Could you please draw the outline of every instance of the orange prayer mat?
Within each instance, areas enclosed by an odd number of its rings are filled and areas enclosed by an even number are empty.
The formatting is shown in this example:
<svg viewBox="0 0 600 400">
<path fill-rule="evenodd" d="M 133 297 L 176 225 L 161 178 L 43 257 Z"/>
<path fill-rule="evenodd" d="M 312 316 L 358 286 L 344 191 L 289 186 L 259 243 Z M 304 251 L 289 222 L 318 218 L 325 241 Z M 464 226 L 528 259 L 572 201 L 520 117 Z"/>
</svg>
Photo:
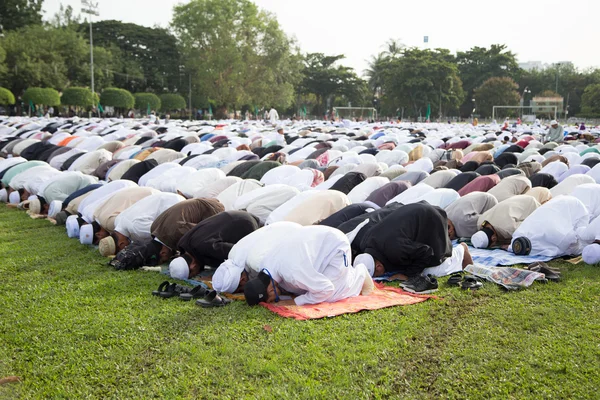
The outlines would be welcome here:
<svg viewBox="0 0 600 400">
<path fill-rule="evenodd" d="M 408 305 L 423 302 L 430 298 L 435 298 L 435 296 L 414 294 L 406 292 L 401 289 L 380 284 L 376 284 L 377 289 L 371 294 L 367 296 L 358 296 L 333 303 L 324 303 L 300 306 L 294 305 L 287 305 L 281 306 L 274 303 L 260 303 L 260 305 L 281 316 L 287 318 L 293 318 L 299 320 L 317 319 L 336 316 L 349 313 L 354 313 L 365 310 L 375 310 L 395 306 Z"/>
</svg>

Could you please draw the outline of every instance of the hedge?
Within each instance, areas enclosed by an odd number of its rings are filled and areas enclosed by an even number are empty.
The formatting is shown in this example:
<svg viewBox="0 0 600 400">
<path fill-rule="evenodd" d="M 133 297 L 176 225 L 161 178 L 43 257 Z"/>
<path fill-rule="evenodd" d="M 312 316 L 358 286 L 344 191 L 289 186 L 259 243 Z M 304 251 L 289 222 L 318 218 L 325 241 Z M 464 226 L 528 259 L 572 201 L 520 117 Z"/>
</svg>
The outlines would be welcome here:
<svg viewBox="0 0 600 400">
<path fill-rule="evenodd" d="M 129 109 L 134 107 L 135 100 L 132 94 L 128 91 L 124 89 L 114 88 L 107 88 L 102 91 L 100 98 L 100 102 L 102 106 L 110 106 L 120 108 Z"/>
<path fill-rule="evenodd" d="M 54 89 L 48 88 L 44 88 L 32 87 L 25 90 L 23 97 L 24 102 L 27 103 L 31 102 L 36 105 L 55 106 L 60 105 L 60 94 Z"/>
<path fill-rule="evenodd" d="M 0 105 L 14 105 L 15 103 L 15 98 L 12 92 L 6 88 L 0 87 Z"/>
<path fill-rule="evenodd" d="M 161 111 L 166 112 L 173 110 L 180 110 L 186 108 L 186 102 L 184 98 L 180 95 L 176 94 L 164 94 L 160 96 L 161 104 Z"/>
<path fill-rule="evenodd" d="M 161 102 L 160 98 L 156 95 L 152 93 L 134 93 L 135 103 L 135 109 L 140 110 L 146 112 L 149 104 L 150 109 L 156 111 L 161 108 Z"/>
<path fill-rule="evenodd" d="M 71 87 L 64 90 L 61 99 L 61 103 L 65 105 L 73 106 L 86 107 L 90 107 L 95 105 L 94 98 L 95 97 L 89 89 L 82 87 Z"/>
</svg>

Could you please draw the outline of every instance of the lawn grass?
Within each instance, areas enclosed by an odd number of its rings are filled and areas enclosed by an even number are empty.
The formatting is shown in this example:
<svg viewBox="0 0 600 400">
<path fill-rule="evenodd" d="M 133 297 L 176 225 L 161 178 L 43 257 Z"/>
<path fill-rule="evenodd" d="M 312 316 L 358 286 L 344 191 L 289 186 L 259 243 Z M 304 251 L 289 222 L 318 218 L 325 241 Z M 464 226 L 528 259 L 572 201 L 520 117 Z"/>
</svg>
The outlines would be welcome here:
<svg viewBox="0 0 600 400">
<path fill-rule="evenodd" d="M 260 307 L 250 308 L 240 301 L 222 309 L 205 309 L 174 299 L 165 300 L 149 295 L 165 277 L 153 272 L 118 272 L 111 269 L 97 251 L 66 237 L 64 227 L 56 227 L 43 220 L 33 220 L 23 213 L 0 205 L 0 272 L 3 282 L 0 297 L 0 378 L 14 374 L 23 380 L 19 383 L 0 386 L 0 398 L 216 398 L 326 398 L 331 399 L 382 398 L 599 398 L 600 382 L 600 267 L 553 262 L 564 273 L 561 284 L 536 285 L 524 291 L 507 293 L 489 283 L 479 292 L 469 293 L 441 284 L 440 300 L 320 320 L 300 321 L 284 319 Z"/>
</svg>

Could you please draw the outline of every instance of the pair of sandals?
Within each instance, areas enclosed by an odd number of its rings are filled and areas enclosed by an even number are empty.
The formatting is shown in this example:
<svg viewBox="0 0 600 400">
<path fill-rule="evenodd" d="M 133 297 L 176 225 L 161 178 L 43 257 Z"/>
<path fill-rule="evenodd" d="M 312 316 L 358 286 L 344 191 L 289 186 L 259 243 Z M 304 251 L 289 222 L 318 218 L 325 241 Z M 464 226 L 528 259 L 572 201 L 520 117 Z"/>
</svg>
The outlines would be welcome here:
<svg viewBox="0 0 600 400">
<path fill-rule="evenodd" d="M 216 291 L 206 289 L 202 284 L 192 288 L 167 281 L 163 281 L 159 286 L 158 289 L 152 292 L 152 295 L 166 298 L 179 297 L 180 300 L 185 301 L 190 301 L 197 298 L 196 304 L 205 308 L 220 307 L 230 304 L 231 300 L 220 297 Z"/>
<path fill-rule="evenodd" d="M 461 273 L 457 273 L 450 276 L 447 282 L 449 286 L 458 286 L 462 288 L 460 289 L 467 290 L 477 290 L 483 287 L 483 283 L 476 278 L 475 276 L 471 275 L 464 275 L 464 277 Z"/>
<path fill-rule="evenodd" d="M 544 274 L 546 280 L 539 280 L 542 282 L 552 281 L 553 282 L 559 282 L 561 279 L 561 272 L 557 269 L 549 267 L 545 262 L 535 262 L 527 266 L 528 271 L 538 272 Z"/>
</svg>

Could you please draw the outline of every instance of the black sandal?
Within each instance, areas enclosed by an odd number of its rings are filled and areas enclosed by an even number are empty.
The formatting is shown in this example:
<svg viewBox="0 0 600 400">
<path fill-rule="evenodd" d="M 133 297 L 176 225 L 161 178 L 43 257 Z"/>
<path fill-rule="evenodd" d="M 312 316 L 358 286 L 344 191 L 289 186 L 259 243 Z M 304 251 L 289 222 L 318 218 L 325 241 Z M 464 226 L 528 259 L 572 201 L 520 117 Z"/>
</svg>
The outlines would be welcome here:
<svg viewBox="0 0 600 400">
<path fill-rule="evenodd" d="M 156 296 L 160 296 L 160 293 L 166 291 L 171 282 L 168 281 L 163 281 L 159 286 L 157 290 L 152 291 L 152 295 Z"/>
<path fill-rule="evenodd" d="M 188 293 L 182 293 L 179 295 L 179 299 L 183 301 L 191 301 L 192 299 L 196 299 L 205 297 L 209 292 L 208 290 L 201 285 L 199 285 L 195 287 Z"/>
<path fill-rule="evenodd" d="M 483 283 L 478 281 L 475 276 L 468 275 L 463 278 L 463 279 L 461 283 L 461 288 L 464 290 L 476 290 L 480 289 L 483 285 Z"/>
<path fill-rule="evenodd" d="M 453 286 L 460 286 L 462 279 L 462 273 L 455 273 L 450 276 L 447 282 L 448 285 Z"/>
<path fill-rule="evenodd" d="M 159 296 L 163 298 L 170 298 L 178 296 L 182 293 L 189 293 L 192 289 L 192 288 L 174 283 L 172 283 L 167 287 L 166 291 L 159 292 Z"/>
<path fill-rule="evenodd" d="M 230 303 L 231 300 L 224 298 L 220 297 L 215 290 L 214 290 L 207 293 L 203 298 L 196 301 L 196 305 L 202 306 L 203 308 L 222 307 Z"/>
</svg>

